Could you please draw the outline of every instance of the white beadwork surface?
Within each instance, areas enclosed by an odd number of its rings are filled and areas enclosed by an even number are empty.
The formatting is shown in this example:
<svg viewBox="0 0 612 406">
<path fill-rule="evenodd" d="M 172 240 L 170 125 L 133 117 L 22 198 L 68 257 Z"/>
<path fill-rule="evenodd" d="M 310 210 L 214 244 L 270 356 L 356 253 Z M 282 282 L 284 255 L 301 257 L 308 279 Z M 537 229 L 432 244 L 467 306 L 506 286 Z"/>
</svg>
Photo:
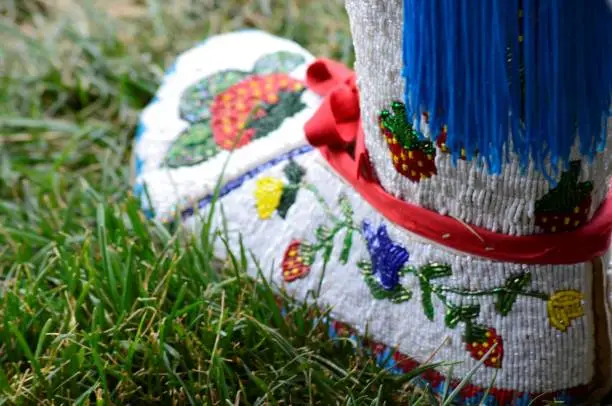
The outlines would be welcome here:
<svg viewBox="0 0 612 406">
<path fill-rule="evenodd" d="M 556 390 L 588 383 L 592 377 L 594 357 L 592 332 L 593 322 L 588 298 L 591 290 L 590 263 L 571 266 L 525 266 L 501 263 L 449 253 L 432 245 L 418 242 L 408 234 L 390 225 L 323 164 L 316 151 L 295 159 L 306 171 L 307 182 L 314 184 L 338 216 L 337 197 L 345 193 L 350 200 L 356 224 L 367 218 L 375 227 L 386 223 L 391 238 L 410 252 L 410 264 L 416 266 L 437 262 L 451 265 L 454 275 L 440 281 L 450 286 L 475 290 L 489 289 L 503 284 L 507 278 L 519 272 L 530 272 L 532 277 L 531 288 L 551 294 L 558 290 L 571 289 L 580 291 L 584 297 L 585 316 L 574 321 L 566 333 L 549 326 L 546 302 L 533 298 L 519 298 L 508 316 L 501 316 L 495 312 L 493 298 L 487 297 L 474 301 L 482 306 L 478 321 L 485 325 L 494 327 L 503 338 L 504 356 L 502 369 L 480 368 L 472 378 L 473 384 L 488 387 L 497 372 L 495 387 L 499 388 L 538 392 Z M 418 282 L 413 276 L 405 277 L 403 282 L 414 291 L 414 297 L 408 302 L 395 304 L 388 300 L 375 300 L 361 276 L 357 261 L 370 258 L 363 238 L 356 235 L 348 264 L 344 265 L 338 259 L 344 235 L 336 236 L 332 256 L 324 271 L 321 256 L 315 261 L 308 277 L 289 283 L 283 281 L 281 267 L 284 251 L 292 240 L 313 241 L 318 225 L 332 224 L 313 193 L 303 189 L 299 192 L 296 203 L 289 211 L 285 220 L 276 215 L 266 221 L 258 218 L 254 197 L 256 183 L 255 179 L 246 182 L 242 187 L 223 198 L 216 212 L 224 214 L 232 249 L 237 256 L 240 251 L 239 236 L 258 261 L 264 275 L 277 286 L 282 287 L 299 299 L 305 300 L 312 292 L 316 292 L 323 276 L 319 303 L 333 306 L 332 316 L 354 326 L 363 334 L 366 330 L 376 340 L 392 346 L 398 345 L 400 351 L 423 362 L 447 339 L 432 361 L 461 362 L 452 369 L 455 377 L 464 377 L 477 362 L 466 353 L 460 326 L 450 329 L 444 326 L 444 307 L 434 298 L 435 319 L 432 323 L 424 315 Z M 282 163 L 260 174 L 284 180 Z M 224 257 L 227 253 L 221 241 L 216 244 L 219 256 Z M 186 224 L 192 229 L 197 222 L 197 217 L 191 217 Z M 250 272 L 254 278 L 257 274 L 257 268 L 251 261 Z M 217 227 L 221 227 L 222 220 L 218 218 Z"/>
<path fill-rule="evenodd" d="M 188 87 L 203 78 L 220 71 L 230 69 L 251 70 L 256 60 L 264 54 L 280 51 L 289 51 L 305 56 L 305 63 L 294 70 L 289 76 L 303 81 L 306 68 L 314 59 L 312 55 L 295 43 L 260 31 L 243 31 L 213 37 L 179 56 L 170 74 L 166 76 L 153 102 L 142 112 L 141 121 L 143 128 L 142 134 L 135 147 L 135 155 L 143 161 L 141 172 L 136 179 L 136 185 L 147 185 L 148 198 L 143 195 L 143 203 L 148 207 L 149 199 L 157 219 L 167 221 L 173 218 L 176 210 L 191 206 L 197 199 L 205 196 L 214 190 L 223 166 L 229 158 L 224 174 L 224 181 L 229 181 L 255 166 L 268 160 L 281 151 L 287 151 L 307 143 L 302 128 L 305 121 L 311 117 L 320 103 L 320 97 L 309 91 L 304 92 L 302 100 L 308 106 L 299 113 L 283 122 L 282 126 L 265 137 L 251 142 L 244 147 L 236 150 L 230 158 L 228 151 L 223 151 L 208 161 L 199 164 L 170 169 L 161 168 L 162 161 L 170 146 L 189 124 L 179 117 L 179 101 L 182 94 Z"/>
<path fill-rule="evenodd" d="M 531 167 L 522 175 L 519 166 L 519 160 L 515 157 L 505 166 L 500 176 L 491 176 L 474 164 L 461 161 L 455 166 L 451 164 L 450 155 L 438 153 L 436 159 L 438 175 L 415 184 L 394 169 L 387 146 L 378 126 L 378 116 L 383 109 L 389 109 L 392 101 L 403 101 L 405 85 L 401 76 L 402 62 L 402 0 L 346 0 L 356 54 L 356 69 L 360 92 L 362 117 L 366 139 L 366 145 L 376 171 L 384 188 L 397 197 L 444 214 L 456 217 L 468 223 L 506 234 L 519 235 L 532 234 L 538 231 L 535 225 L 534 205 L 550 188 L 549 182 Z M 601 204 L 607 193 L 611 169 L 610 160 L 612 156 L 607 151 L 598 155 L 594 162 L 583 165 L 582 180 L 592 180 L 594 186 L 591 214 Z M 425 125 L 423 133 L 430 134 Z M 612 130 L 607 137 L 612 140 Z"/>
</svg>

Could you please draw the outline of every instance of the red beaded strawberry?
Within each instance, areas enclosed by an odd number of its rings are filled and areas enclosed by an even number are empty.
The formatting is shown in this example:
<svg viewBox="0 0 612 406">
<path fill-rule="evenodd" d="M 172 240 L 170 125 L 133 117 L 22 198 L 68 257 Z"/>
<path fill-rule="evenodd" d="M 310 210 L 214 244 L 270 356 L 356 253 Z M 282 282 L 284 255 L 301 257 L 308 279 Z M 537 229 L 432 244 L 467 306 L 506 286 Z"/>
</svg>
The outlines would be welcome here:
<svg viewBox="0 0 612 406">
<path fill-rule="evenodd" d="M 301 111 L 306 106 L 302 101 L 304 85 L 286 74 L 305 62 L 303 55 L 286 52 L 277 52 L 262 57 L 256 62 L 252 71 L 226 70 L 204 78 L 188 88 L 182 95 L 179 105 L 179 112 L 182 119 L 190 123 L 189 127 L 180 135 L 167 152 L 164 163 L 170 167 L 177 167 L 204 162 L 217 154 L 221 148 L 228 150 L 243 147 L 254 139 L 265 136 L 279 128 L 283 121 Z"/>
<path fill-rule="evenodd" d="M 536 202 L 535 211 L 536 225 L 545 231 L 550 233 L 571 231 L 586 223 L 590 211 L 592 200 L 591 194 L 593 190 L 593 185 L 591 181 L 583 182 L 579 182 L 581 165 L 580 161 L 572 161 L 568 171 L 563 173 L 557 186 Z"/>
<path fill-rule="evenodd" d="M 297 240 L 293 240 L 286 249 L 282 263 L 282 271 L 283 279 L 287 282 L 295 281 L 296 279 L 303 278 L 310 272 L 311 258 L 310 247 Z"/>
<path fill-rule="evenodd" d="M 418 182 L 431 177 L 437 174 L 437 169 L 435 163 L 436 150 L 432 142 L 429 140 L 419 138 L 417 133 L 407 119 L 405 107 L 403 103 L 399 102 L 392 102 L 391 111 L 383 110 L 379 117 L 379 124 L 388 146 L 396 171 L 414 182 Z"/>
<path fill-rule="evenodd" d="M 252 139 L 262 137 L 275 130 L 285 118 L 299 112 L 304 106 L 300 99 L 304 87 L 302 83 L 281 73 L 262 76 L 252 76 L 232 86 L 222 93 L 216 96 L 210 108 L 212 119 L 211 123 L 214 140 L 223 149 L 239 148 L 249 143 Z"/>
<path fill-rule="evenodd" d="M 466 334 L 466 349 L 474 359 L 479 360 L 483 359 L 486 354 L 489 353 L 488 357 L 484 362 L 485 366 L 496 368 L 501 368 L 503 357 L 503 344 L 502 337 L 498 335 L 495 329 L 491 327 L 485 328 L 474 326 L 469 334 Z"/>
</svg>

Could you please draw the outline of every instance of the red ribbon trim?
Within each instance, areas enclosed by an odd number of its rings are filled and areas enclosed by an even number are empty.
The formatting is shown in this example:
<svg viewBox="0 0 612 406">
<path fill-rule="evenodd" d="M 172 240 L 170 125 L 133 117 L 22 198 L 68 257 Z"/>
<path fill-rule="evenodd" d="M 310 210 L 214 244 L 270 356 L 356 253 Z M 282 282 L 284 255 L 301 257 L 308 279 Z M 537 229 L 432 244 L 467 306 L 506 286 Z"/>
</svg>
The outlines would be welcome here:
<svg viewBox="0 0 612 406">
<path fill-rule="evenodd" d="M 595 258 L 604 255 L 610 246 L 612 227 L 612 198 L 607 198 L 595 214 L 591 222 L 572 232 L 523 236 L 512 236 L 465 224 L 457 219 L 411 204 L 396 198 L 385 191 L 373 174 L 364 141 L 364 134 L 360 124 L 359 96 L 354 73 L 340 63 L 320 58 L 308 67 L 306 83 L 311 90 L 324 97 L 322 105 L 305 127 L 306 136 L 311 145 L 315 146 L 334 169 L 348 183 L 373 207 L 390 221 L 416 235 L 453 250 L 498 261 L 526 264 L 572 264 L 590 261 Z"/>
</svg>

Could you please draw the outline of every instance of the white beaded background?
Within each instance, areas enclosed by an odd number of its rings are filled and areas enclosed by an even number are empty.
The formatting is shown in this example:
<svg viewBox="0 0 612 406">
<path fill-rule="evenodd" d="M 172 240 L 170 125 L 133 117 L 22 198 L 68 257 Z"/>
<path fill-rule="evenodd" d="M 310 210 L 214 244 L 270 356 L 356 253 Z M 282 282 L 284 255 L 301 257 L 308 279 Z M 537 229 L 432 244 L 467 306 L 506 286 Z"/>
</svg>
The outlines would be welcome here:
<svg viewBox="0 0 612 406">
<path fill-rule="evenodd" d="M 342 193 L 347 195 L 355 212 L 354 220 L 359 224 L 365 218 L 377 227 L 385 222 L 392 240 L 406 248 L 410 254 L 410 264 L 416 266 L 437 262 L 449 264 L 453 269 L 453 276 L 435 281 L 455 288 L 488 289 L 502 285 L 507 278 L 519 272 L 530 272 L 532 277 L 531 288 L 550 294 L 557 290 L 574 289 L 583 293 L 585 316 L 573 321 L 571 327 L 564 333 L 550 326 L 547 316 L 546 302 L 539 299 L 519 297 L 509 315 L 502 317 L 495 312 L 494 299 L 489 296 L 476 299 L 482 308 L 478 322 L 496 329 L 503 337 L 504 358 L 502 369 L 480 368 L 472 378 L 473 384 L 488 387 L 497 371 L 495 386 L 499 388 L 537 392 L 558 390 L 588 383 L 593 375 L 594 350 L 592 313 L 590 309 L 591 264 L 579 264 L 571 266 L 529 266 L 496 262 L 453 253 L 419 240 L 408 233 L 388 223 L 330 170 L 317 152 L 313 151 L 297 158 L 296 162 L 307 169 L 307 182 L 316 185 L 321 194 L 339 216 L 338 206 L 334 204 Z M 316 260 L 308 277 L 286 284 L 282 278 L 281 265 L 285 249 L 293 239 L 314 242 L 316 228 L 324 223 L 331 226 L 325 211 L 309 190 L 300 190 L 296 203 L 289 211 L 285 221 L 276 215 L 267 221 L 258 219 L 254 196 L 256 179 L 248 181 L 239 189 L 222 198 L 216 212 L 225 216 L 217 216 L 216 227 L 226 230 L 232 251 L 236 256 L 240 251 L 240 236 L 245 247 L 252 252 L 266 278 L 278 287 L 283 288 L 300 300 L 307 300 L 323 281 L 318 303 L 333 306 L 332 316 L 353 326 L 362 333 L 367 331 L 376 340 L 391 346 L 398 345 L 400 351 L 422 362 L 426 360 L 442 345 L 432 362 L 460 362 L 452 368 L 454 377 L 463 377 L 477 364 L 466 351 L 461 324 L 454 330 L 444 326 L 445 308 L 434 297 L 435 319 L 432 323 L 424 315 L 418 281 L 408 275 L 402 282 L 413 290 L 415 296 L 408 302 L 394 304 L 387 300 L 375 300 L 361 276 L 357 261 L 370 258 L 362 237 L 355 236 L 349 264 L 342 264 L 338 259 L 344 237 L 342 233 L 336 237 L 332 258 L 324 269 L 321 257 Z M 259 175 L 284 179 L 282 163 Z M 188 229 L 197 232 L 199 221 L 197 215 L 187 220 Z M 227 251 L 219 240 L 216 246 L 219 257 L 226 257 Z M 252 276 L 257 278 L 257 266 L 251 262 L 249 269 Z"/>
</svg>

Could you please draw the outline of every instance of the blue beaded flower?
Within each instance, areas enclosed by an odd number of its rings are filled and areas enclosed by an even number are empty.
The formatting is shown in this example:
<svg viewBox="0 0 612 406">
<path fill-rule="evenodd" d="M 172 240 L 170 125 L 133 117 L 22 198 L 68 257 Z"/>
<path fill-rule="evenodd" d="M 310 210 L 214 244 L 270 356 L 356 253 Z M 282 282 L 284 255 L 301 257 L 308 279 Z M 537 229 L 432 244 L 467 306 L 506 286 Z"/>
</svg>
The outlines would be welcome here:
<svg viewBox="0 0 612 406">
<path fill-rule="evenodd" d="M 389 236 L 385 225 L 381 224 L 377 230 L 365 219 L 362 224 L 362 228 L 363 234 L 367 242 L 367 247 L 370 255 L 372 270 L 372 275 L 376 277 L 379 283 L 385 290 L 390 291 L 396 288 L 399 284 L 400 271 L 409 258 L 409 254 L 407 250 L 392 241 Z"/>
</svg>

